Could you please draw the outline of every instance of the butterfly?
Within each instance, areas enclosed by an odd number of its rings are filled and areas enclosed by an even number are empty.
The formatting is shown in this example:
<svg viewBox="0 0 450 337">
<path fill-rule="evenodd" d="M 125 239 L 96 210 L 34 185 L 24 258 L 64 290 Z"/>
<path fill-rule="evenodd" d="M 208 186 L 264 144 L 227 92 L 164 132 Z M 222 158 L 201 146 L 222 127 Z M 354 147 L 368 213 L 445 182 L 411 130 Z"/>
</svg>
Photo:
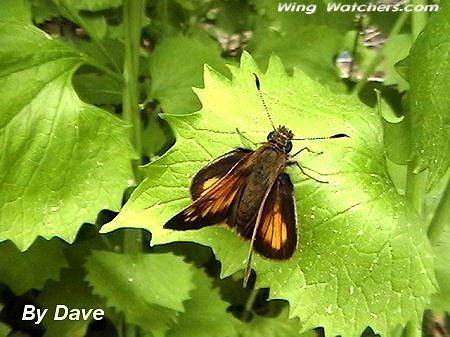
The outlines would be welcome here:
<svg viewBox="0 0 450 337">
<path fill-rule="evenodd" d="M 163 227 L 167 229 L 178 230 L 192 230 L 223 223 L 236 230 L 239 235 L 245 239 L 250 240 L 250 246 L 244 283 L 244 287 L 250 274 L 251 254 L 253 250 L 266 258 L 278 260 L 285 260 L 291 258 L 296 250 L 298 239 L 296 205 L 293 185 L 289 176 L 285 171 L 286 167 L 290 165 L 297 165 L 303 174 L 317 180 L 304 171 L 297 161 L 293 160 L 294 156 L 305 150 L 312 151 L 306 146 L 291 156 L 293 132 L 283 125 L 271 131 L 267 136 L 267 140 L 254 150 L 242 148 L 235 149 L 218 158 L 200 170 L 193 178 L 190 190 L 193 201 L 190 205 L 174 216 Z M 348 137 L 342 133 L 329 137 L 303 138 L 306 139 L 322 139 Z M 260 86 L 259 78 L 255 75 L 256 85 L 259 93 Z"/>
</svg>

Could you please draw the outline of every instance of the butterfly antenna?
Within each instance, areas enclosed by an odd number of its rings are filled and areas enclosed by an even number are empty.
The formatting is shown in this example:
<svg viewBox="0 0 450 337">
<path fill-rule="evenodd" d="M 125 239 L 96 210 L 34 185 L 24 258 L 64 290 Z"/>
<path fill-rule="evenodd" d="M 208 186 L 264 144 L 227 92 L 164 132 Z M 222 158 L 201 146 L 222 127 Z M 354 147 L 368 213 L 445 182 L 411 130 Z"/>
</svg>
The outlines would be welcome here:
<svg viewBox="0 0 450 337">
<path fill-rule="evenodd" d="M 321 140 L 328 139 L 345 138 L 350 138 L 350 136 L 340 133 L 342 134 L 336 134 L 331 136 L 325 137 L 315 137 L 299 138 L 291 139 L 294 140 Z"/>
<path fill-rule="evenodd" d="M 266 113 L 273 128 L 275 131 L 275 127 L 268 109 L 262 94 L 260 90 L 260 82 L 258 77 L 254 72 L 253 74 L 255 78 L 255 82 L 258 92 L 258 94 L 264 107 Z"/>
</svg>

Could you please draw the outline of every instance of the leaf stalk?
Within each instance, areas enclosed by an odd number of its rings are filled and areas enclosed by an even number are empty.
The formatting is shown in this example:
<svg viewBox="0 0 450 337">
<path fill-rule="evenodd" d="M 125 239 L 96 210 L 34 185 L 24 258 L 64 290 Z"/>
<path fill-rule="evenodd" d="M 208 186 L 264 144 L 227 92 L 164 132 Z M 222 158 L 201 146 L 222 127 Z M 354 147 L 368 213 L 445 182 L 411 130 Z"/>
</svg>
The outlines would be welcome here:
<svg viewBox="0 0 450 337">
<path fill-rule="evenodd" d="M 441 199 L 437 208 L 430 223 L 428 230 L 428 236 L 432 244 L 435 244 L 439 239 L 445 228 L 448 224 L 450 217 L 450 179 L 447 183 L 446 189 L 442 195 Z"/>
<path fill-rule="evenodd" d="M 132 163 L 135 177 L 138 184 L 142 179 L 138 169 L 141 163 L 142 146 L 141 131 L 141 119 L 139 103 L 139 88 L 138 84 L 139 66 L 139 55 L 141 39 L 141 32 L 143 13 L 145 10 L 145 0 L 124 0 L 123 5 L 124 38 L 125 52 L 124 69 L 123 74 L 124 78 L 123 97 L 123 119 L 131 125 L 129 133 L 130 140 L 140 157 L 140 158 Z M 139 254 L 142 250 L 142 235 L 141 231 L 127 229 L 124 234 L 124 252 L 130 254 Z M 138 327 L 125 323 L 125 331 L 126 337 L 135 337 L 139 335 Z"/>
<path fill-rule="evenodd" d="M 412 14 L 411 22 L 412 28 L 412 36 L 414 40 L 416 39 L 425 26 L 427 21 L 427 12 L 425 11 L 413 11 Z M 413 6 L 421 5 L 423 6 L 427 5 L 427 1 L 425 0 L 412 0 L 411 2 Z"/>
</svg>

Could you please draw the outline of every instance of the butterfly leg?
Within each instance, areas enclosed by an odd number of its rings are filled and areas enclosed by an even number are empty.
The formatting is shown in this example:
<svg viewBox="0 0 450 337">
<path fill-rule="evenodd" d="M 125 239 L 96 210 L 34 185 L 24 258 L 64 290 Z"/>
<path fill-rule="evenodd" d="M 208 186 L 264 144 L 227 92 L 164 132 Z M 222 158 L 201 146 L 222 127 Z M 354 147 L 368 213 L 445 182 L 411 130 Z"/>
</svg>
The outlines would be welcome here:
<svg viewBox="0 0 450 337">
<path fill-rule="evenodd" d="M 294 157 L 301 153 L 302 151 L 306 150 L 308 152 L 316 154 L 320 154 L 324 153 L 322 151 L 320 152 L 314 151 L 308 148 L 309 147 L 305 147 L 301 149 L 291 156 L 292 157 Z"/>
<path fill-rule="evenodd" d="M 236 130 L 236 131 L 239 135 L 241 139 L 241 140 L 243 144 L 243 140 L 249 143 L 253 144 L 254 149 L 255 148 L 258 147 L 259 144 L 254 142 L 247 137 L 245 136 L 244 135 L 237 127 Z"/>
<path fill-rule="evenodd" d="M 296 161 L 290 161 L 286 164 L 289 165 L 296 165 L 304 175 L 318 182 L 323 183 L 328 183 L 328 181 L 326 181 L 320 180 L 314 177 L 307 173 L 301 165 Z M 308 168 L 308 170 L 310 170 L 318 174 L 321 174 L 318 172 Z"/>
</svg>

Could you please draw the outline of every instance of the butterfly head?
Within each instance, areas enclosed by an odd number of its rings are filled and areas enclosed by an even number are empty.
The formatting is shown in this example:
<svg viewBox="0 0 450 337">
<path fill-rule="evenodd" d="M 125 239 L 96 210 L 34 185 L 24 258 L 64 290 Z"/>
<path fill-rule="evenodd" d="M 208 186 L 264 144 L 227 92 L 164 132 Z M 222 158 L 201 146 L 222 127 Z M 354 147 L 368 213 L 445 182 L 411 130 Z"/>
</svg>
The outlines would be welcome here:
<svg viewBox="0 0 450 337">
<path fill-rule="evenodd" d="M 293 139 L 294 135 L 291 131 L 284 126 L 279 126 L 277 129 L 269 133 L 267 137 L 267 140 L 277 148 L 282 151 L 286 153 L 289 153 L 292 149 L 292 144 L 291 140 Z"/>
</svg>

